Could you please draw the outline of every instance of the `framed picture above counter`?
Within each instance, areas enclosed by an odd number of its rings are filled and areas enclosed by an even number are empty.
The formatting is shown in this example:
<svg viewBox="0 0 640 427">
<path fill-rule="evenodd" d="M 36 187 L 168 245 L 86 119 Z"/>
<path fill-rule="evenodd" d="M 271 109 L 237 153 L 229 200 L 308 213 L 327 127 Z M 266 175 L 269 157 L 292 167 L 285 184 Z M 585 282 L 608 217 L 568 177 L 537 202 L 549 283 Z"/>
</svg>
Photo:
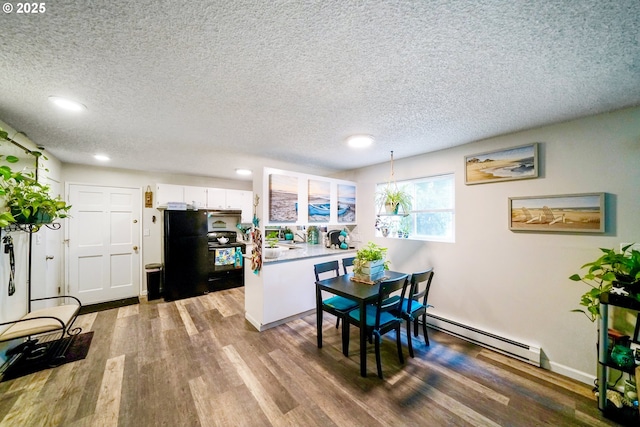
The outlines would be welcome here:
<svg viewBox="0 0 640 427">
<path fill-rule="evenodd" d="M 263 193 L 266 197 L 264 216 L 267 220 L 267 225 L 306 225 L 310 224 L 327 225 L 348 225 L 357 223 L 356 208 L 357 184 L 354 182 L 270 168 L 265 168 L 263 178 Z"/>
</svg>

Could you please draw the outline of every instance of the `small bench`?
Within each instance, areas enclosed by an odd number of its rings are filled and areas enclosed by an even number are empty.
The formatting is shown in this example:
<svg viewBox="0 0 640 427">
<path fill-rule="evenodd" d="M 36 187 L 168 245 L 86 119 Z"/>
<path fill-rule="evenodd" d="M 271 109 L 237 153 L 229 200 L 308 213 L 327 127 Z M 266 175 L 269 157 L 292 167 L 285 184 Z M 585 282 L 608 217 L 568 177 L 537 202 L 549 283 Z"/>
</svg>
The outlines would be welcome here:
<svg viewBox="0 0 640 427">
<path fill-rule="evenodd" d="M 31 302 L 58 299 L 69 299 L 69 302 L 61 305 L 33 310 L 17 320 L 0 323 L 0 327 L 10 325 L 7 329 L 0 333 L 0 342 L 8 341 L 21 338 L 26 338 L 25 342 L 7 352 L 7 354 L 12 353 L 19 357 L 36 358 L 40 359 L 45 356 L 50 356 L 49 365 L 56 366 L 64 362 L 64 354 L 76 336 L 82 332 L 81 327 L 73 328 L 73 324 L 77 317 L 82 305 L 78 298 L 71 296 L 56 296 L 32 299 Z M 35 344 L 39 341 L 33 337 L 45 334 L 57 334 L 61 334 L 52 344 L 44 346 Z M 65 337 L 71 338 L 65 341 Z"/>
</svg>

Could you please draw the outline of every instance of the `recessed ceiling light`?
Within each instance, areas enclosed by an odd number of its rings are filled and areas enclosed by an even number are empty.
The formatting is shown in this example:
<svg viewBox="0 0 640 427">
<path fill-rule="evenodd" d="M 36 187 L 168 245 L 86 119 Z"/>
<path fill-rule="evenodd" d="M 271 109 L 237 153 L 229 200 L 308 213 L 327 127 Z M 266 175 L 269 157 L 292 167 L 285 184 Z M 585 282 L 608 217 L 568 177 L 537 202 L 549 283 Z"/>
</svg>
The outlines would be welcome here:
<svg viewBox="0 0 640 427">
<path fill-rule="evenodd" d="M 237 168 L 239 169 L 236 169 L 236 173 L 240 175 L 251 175 L 252 173 L 252 171 L 248 169 Z"/>
<path fill-rule="evenodd" d="M 347 142 L 350 147 L 357 148 L 363 148 L 368 146 L 372 144 L 374 139 L 371 135 L 354 135 L 347 138 Z"/>
<path fill-rule="evenodd" d="M 108 156 L 99 154 L 97 154 L 93 156 L 96 160 L 103 161 L 108 161 L 111 159 Z"/>
<path fill-rule="evenodd" d="M 84 104 L 64 98 L 55 96 L 50 96 L 49 99 L 52 102 L 57 106 L 63 109 L 71 111 L 82 111 L 88 109 Z"/>
</svg>

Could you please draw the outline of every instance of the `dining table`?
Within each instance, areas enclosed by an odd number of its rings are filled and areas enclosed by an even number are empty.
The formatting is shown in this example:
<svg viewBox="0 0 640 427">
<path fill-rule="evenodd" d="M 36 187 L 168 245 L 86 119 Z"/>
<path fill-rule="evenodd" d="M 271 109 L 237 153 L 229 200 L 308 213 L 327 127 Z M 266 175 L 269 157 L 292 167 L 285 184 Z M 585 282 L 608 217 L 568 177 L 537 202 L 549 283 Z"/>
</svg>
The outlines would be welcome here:
<svg viewBox="0 0 640 427">
<path fill-rule="evenodd" d="M 321 280 L 316 282 L 316 305 L 317 327 L 317 344 L 318 348 L 322 348 L 322 327 L 323 321 L 322 298 L 322 291 L 324 291 L 347 298 L 351 299 L 357 302 L 361 313 L 365 313 L 365 308 L 367 304 L 371 304 L 375 302 L 379 293 L 379 283 L 385 280 L 391 280 L 399 278 L 407 274 L 391 271 L 385 271 L 384 277 L 373 284 L 365 283 L 353 280 L 353 273 L 351 273 Z M 361 376 L 366 377 L 366 366 L 367 340 L 366 325 L 362 323 L 366 320 L 366 316 L 360 316 L 360 368 Z"/>
</svg>

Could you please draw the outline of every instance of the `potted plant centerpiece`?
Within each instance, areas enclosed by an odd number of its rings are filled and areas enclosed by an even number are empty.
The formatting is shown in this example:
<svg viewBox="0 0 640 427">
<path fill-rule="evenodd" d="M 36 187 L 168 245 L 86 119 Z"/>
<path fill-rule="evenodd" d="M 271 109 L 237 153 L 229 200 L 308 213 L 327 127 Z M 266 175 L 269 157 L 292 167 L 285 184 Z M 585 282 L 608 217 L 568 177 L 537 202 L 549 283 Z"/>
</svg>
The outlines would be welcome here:
<svg viewBox="0 0 640 427">
<path fill-rule="evenodd" d="M 384 275 L 384 271 L 388 269 L 389 260 L 388 262 L 386 259 L 387 248 L 382 247 L 370 241 L 366 246 L 358 250 L 353 263 L 354 267 L 353 271 L 355 280 L 371 283 L 381 279 Z"/>
<path fill-rule="evenodd" d="M 599 258 L 582 266 L 581 269 L 589 268 L 585 275 L 575 274 L 569 277 L 574 281 L 581 281 L 592 287 L 582 295 L 580 304 L 586 308 L 571 310 L 575 312 L 583 312 L 593 323 L 600 315 L 599 307 L 601 294 L 609 292 L 624 295 L 640 302 L 640 251 L 631 248 L 633 244 L 622 247 L 620 253 L 612 249 L 599 249 L 604 253 Z"/>
</svg>

